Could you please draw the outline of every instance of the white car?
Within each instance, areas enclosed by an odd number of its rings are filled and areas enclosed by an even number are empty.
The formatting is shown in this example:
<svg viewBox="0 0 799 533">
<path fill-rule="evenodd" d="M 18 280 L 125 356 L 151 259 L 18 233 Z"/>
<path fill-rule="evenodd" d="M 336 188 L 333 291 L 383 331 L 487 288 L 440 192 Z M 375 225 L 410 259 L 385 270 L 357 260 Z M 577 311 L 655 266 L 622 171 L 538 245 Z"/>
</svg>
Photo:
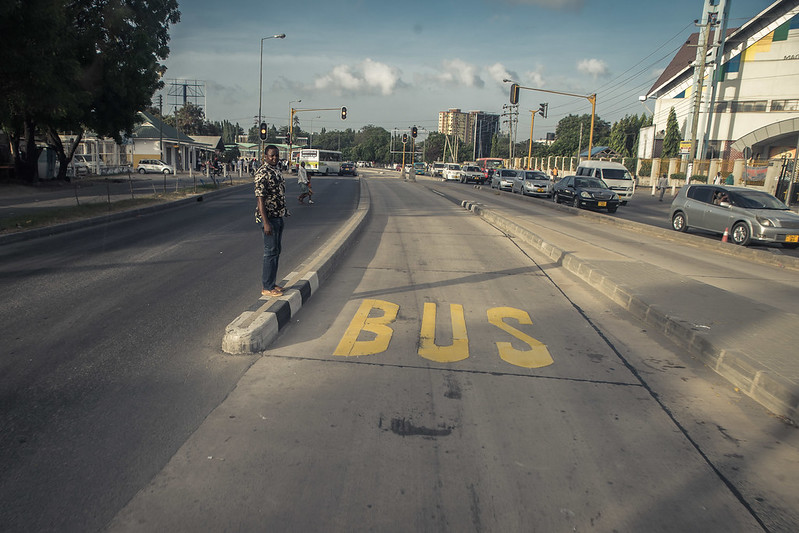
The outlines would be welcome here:
<svg viewBox="0 0 799 533">
<path fill-rule="evenodd" d="M 464 165 L 462 168 L 461 182 L 464 183 L 472 182 L 477 183 L 482 183 L 484 179 L 484 175 L 482 170 L 479 166 L 473 165 Z"/>
<path fill-rule="evenodd" d="M 443 177 L 444 181 L 461 181 L 461 177 L 463 173 L 461 169 L 461 165 L 454 163 L 447 163 L 443 172 Z"/>
<path fill-rule="evenodd" d="M 500 190 L 504 190 L 511 191 L 513 186 L 514 181 L 520 174 L 523 175 L 524 171 L 515 169 L 506 169 L 496 169 L 492 175 L 491 188 L 496 188 Z"/>
<path fill-rule="evenodd" d="M 173 166 L 167 164 L 160 160 L 148 159 L 142 159 L 137 166 L 137 173 L 144 174 L 150 172 L 168 174 L 174 174 L 175 170 Z"/>
</svg>

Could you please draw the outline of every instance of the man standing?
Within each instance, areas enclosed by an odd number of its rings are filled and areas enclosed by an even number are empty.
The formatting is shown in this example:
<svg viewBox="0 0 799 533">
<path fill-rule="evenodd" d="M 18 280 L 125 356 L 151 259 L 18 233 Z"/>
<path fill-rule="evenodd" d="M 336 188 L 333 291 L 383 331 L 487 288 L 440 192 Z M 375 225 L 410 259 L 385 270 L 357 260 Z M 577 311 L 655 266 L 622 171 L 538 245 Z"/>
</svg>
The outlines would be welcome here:
<svg viewBox="0 0 799 533">
<path fill-rule="evenodd" d="M 265 163 L 255 172 L 254 181 L 255 194 L 257 201 L 256 220 L 263 223 L 263 232 L 264 246 L 262 276 L 262 296 L 277 297 L 283 295 L 283 288 L 275 284 L 278 267 L 284 221 L 283 217 L 287 215 L 287 211 L 285 203 L 285 185 L 283 177 L 279 169 L 279 149 L 273 145 L 268 145 L 265 150 Z"/>
<path fill-rule="evenodd" d="M 309 204 L 313 204 L 312 195 L 313 193 L 311 188 L 310 179 L 305 168 L 305 163 L 303 160 L 298 168 L 298 182 L 301 193 L 298 198 L 300 204 L 302 204 L 305 197 L 308 197 L 309 201 Z"/>
<path fill-rule="evenodd" d="M 659 201 L 662 202 L 665 191 L 668 187 L 668 179 L 666 174 L 662 174 L 657 183 L 657 188 L 660 192 Z"/>
</svg>

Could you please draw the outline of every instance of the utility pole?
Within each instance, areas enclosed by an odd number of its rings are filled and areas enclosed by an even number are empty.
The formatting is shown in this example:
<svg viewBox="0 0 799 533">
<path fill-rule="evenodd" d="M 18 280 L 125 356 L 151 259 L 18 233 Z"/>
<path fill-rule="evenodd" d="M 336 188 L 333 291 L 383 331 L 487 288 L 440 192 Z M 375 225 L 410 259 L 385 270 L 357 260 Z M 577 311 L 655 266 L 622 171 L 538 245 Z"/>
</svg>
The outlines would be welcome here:
<svg viewBox="0 0 799 533">
<path fill-rule="evenodd" d="M 534 118 L 537 111 L 530 109 L 531 115 L 530 138 L 528 148 L 528 154 L 527 169 L 531 171 L 531 154 L 533 138 L 533 134 Z"/>
<path fill-rule="evenodd" d="M 697 53 L 698 69 L 695 65 L 693 85 L 694 91 L 693 107 L 692 111 L 691 142 L 688 158 L 689 165 L 692 164 L 696 157 L 698 122 L 705 75 L 706 59 L 712 21 L 705 11 L 704 18 L 706 19 L 702 26 L 699 37 L 700 43 Z"/>
<path fill-rule="evenodd" d="M 714 110 L 718 85 L 717 74 L 720 70 L 726 40 L 727 24 L 729 17 L 729 0 L 718 0 L 718 5 L 714 6 L 705 3 L 705 10 L 716 8 L 716 13 L 711 12 L 710 16 L 716 27 L 714 38 L 713 51 L 711 63 L 711 70 L 709 75 L 710 85 L 710 98 L 706 108 L 707 110 L 706 117 L 705 132 L 698 146 L 697 158 L 703 159 L 711 135 L 712 121 Z"/>
</svg>

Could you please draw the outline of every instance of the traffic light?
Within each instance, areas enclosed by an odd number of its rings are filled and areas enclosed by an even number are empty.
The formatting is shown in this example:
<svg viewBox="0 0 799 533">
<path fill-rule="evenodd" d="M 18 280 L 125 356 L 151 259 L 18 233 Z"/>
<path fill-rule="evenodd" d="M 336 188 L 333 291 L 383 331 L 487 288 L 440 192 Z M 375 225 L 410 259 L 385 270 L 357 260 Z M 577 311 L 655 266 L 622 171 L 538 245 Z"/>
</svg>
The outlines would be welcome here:
<svg viewBox="0 0 799 533">
<path fill-rule="evenodd" d="M 346 120 L 347 116 L 347 108 L 344 106 L 342 106 L 341 109 L 341 118 L 342 120 Z"/>
<path fill-rule="evenodd" d="M 262 141 L 265 141 L 267 138 L 267 125 L 264 121 L 260 124 L 259 131 L 259 136 Z"/>
<path fill-rule="evenodd" d="M 287 132 L 285 140 L 286 144 L 291 144 L 291 134 Z"/>
<path fill-rule="evenodd" d="M 547 117 L 548 103 L 541 103 L 539 107 L 538 113 L 543 117 L 545 118 Z"/>
<path fill-rule="evenodd" d="M 408 137 L 407 133 L 404 133 L 402 139 L 402 143 L 404 144 L 408 142 Z"/>
<path fill-rule="evenodd" d="M 514 104 L 518 104 L 519 98 L 519 85 L 515 83 L 511 85 L 510 92 L 510 103 L 516 105 Z"/>
<path fill-rule="evenodd" d="M 417 136 L 418 131 L 416 126 L 413 126 L 411 130 L 411 134 L 413 138 L 416 138 Z"/>
</svg>

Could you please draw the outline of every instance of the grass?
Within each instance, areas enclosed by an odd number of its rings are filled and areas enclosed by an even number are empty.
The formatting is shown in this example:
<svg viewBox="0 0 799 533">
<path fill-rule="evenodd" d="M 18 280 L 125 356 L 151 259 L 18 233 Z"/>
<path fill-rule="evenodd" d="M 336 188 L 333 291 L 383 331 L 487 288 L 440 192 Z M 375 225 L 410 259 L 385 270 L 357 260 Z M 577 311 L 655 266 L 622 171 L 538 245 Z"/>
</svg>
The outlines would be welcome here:
<svg viewBox="0 0 799 533">
<path fill-rule="evenodd" d="M 188 197 L 202 194 L 218 189 L 213 184 L 197 185 L 196 192 L 193 186 L 166 193 L 159 193 L 133 199 L 129 198 L 116 200 L 109 202 L 89 202 L 78 205 L 43 208 L 34 212 L 0 218 L 0 234 L 4 234 L 45 227 L 136 209 L 152 205 L 174 201 Z M 230 186 L 226 184 L 222 186 Z"/>
</svg>

